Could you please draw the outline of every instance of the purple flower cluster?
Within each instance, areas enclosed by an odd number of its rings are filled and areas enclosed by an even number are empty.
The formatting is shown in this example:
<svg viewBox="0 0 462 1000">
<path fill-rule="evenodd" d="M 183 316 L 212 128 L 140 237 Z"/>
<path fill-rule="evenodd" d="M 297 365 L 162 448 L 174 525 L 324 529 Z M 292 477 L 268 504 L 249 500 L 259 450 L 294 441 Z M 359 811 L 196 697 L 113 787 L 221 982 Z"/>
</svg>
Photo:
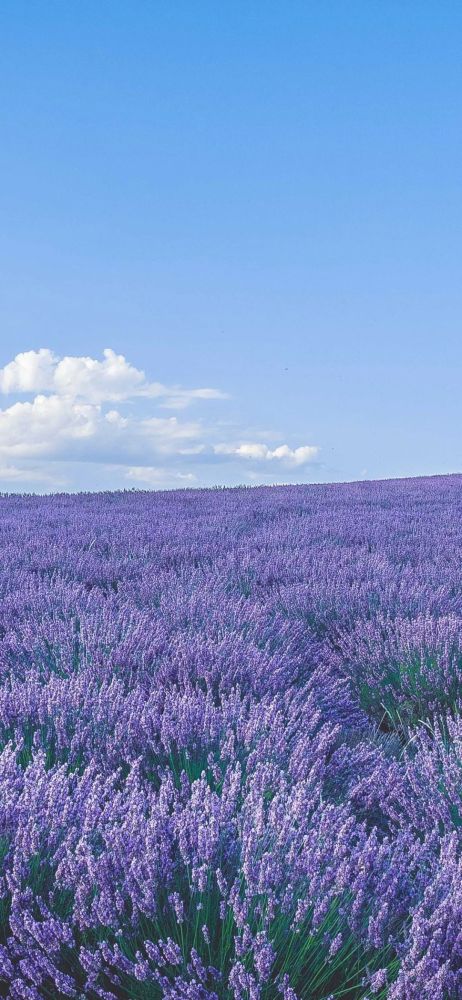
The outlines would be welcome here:
<svg viewBox="0 0 462 1000">
<path fill-rule="evenodd" d="M 347 485 L 39 497 L 0 496 L 0 996 L 22 999 L 123 1000 L 456 1000 L 462 996 L 462 478 L 454 477 Z"/>
</svg>

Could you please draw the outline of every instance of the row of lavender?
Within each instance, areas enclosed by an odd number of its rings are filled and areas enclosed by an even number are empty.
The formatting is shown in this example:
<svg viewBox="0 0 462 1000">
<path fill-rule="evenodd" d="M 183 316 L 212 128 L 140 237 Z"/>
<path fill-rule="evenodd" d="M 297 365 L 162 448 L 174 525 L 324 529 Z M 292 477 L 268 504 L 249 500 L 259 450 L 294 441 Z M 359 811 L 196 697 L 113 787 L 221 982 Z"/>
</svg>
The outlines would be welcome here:
<svg viewBox="0 0 462 1000">
<path fill-rule="evenodd" d="M 455 1000 L 462 995 L 462 722 L 459 717 L 462 670 L 462 477 L 342 486 L 0 498 L 0 995 L 27 1000 L 77 998 L 131 1000 L 374 1000 Z"/>
</svg>

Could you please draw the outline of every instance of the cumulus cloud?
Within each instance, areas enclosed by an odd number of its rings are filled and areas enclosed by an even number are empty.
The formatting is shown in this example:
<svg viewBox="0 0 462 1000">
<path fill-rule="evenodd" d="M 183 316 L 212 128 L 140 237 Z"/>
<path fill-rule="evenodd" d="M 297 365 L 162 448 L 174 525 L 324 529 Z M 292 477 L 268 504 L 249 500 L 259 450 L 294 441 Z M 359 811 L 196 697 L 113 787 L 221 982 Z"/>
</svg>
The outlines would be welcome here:
<svg viewBox="0 0 462 1000">
<path fill-rule="evenodd" d="M 182 409 L 197 399 L 207 400 L 227 398 L 226 394 L 215 388 L 204 388 L 186 389 L 180 386 L 166 386 L 159 382 L 149 382 L 143 371 L 130 364 L 122 354 L 118 354 L 109 348 L 104 349 L 102 361 L 86 356 L 67 356 L 60 358 L 47 348 L 42 348 L 36 351 L 21 352 L 0 371 L 0 392 L 5 394 L 20 393 L 42 393 L 48 391 L 60 396 L 77 399 L 96 404 L 106 402 L 119 402 L 139 397 L 158 398 L 163 406 L 172 409 Z"/>
<path fill-rule="evenodd" d="M 87 440 L 94 437 L 100 416 L 99 408 L 88 404 L 80 404 L 54 395 L 46 396 L 40 393 L 30 402 L 19 402 L 0 412 L 0 453 L 4 455 L 29 457 L 49 455 L 59 451 L 62 444 L 68 445 L 71 441 Z"/>
<path fill-rule="evenodd" d="M 231 456 L 259 462 L 267 462 L 278 461 L 288 466 L 296 467 L 306 465 L 317 457 L 320 449 L 316 446 L 310 445 L 305 445 L 292 449 L 287 444 L 281 445 L 273 449 L 269 448 L 266 444 L 254 442 L 244 442 L 236 445 L 224 443 L 213 446 L 216 455 Z"/>
<path fill-rule="evenodd" d="M 117 457 L 121 462 L 144 458 L 148 464 L 154 454 L 186 453 L 202 434 L 200 424 L 191 422 L 179 422 L 176 417 L 138 419 L 134 417 L 125 417 L 114 409 L 105 412 L 100 404 L 81 403 L 66 397 L 39 394 L 30 402 L 18 402 L 0 412 L 0 455 L 11 458 L 49 458 L 87 460 Z"/>
<path fill-rule="evenodd" d="M 28 400 L 17 399 L 0 410 L 0 485 L 42 482 L 71 485 L 83 476 L 96 487 L 109 476 L 112 485 L 137 484 L 162 488 L 196 482 L 208 483 L 241 481 L 241 470 L 252 480 L 266 480 L 271 470 L 298 470 L 317 458 L 319 447 L 309 444 L 294 447 L 276 442 L 282 440 L 277 432 L 241 430 L 233 423 L 186 419 L 184 415 L 166 415 L 165 409 L 182 411 L 196 400 L 209 401 L 225 397 L 225 393 L 211 388 L 187 388 L 149 381 L 143 371 L 109 348 L 104 351 L 102 359 L 73 355 L 60 358 L 47 348 L 20 353 L 0 370 L 0 392 L 6 395 L 30 395 Z M 236 440 L 236 434 L 245 434 L 245 439 Z M 64 469 L 65 480 L 59 477 Z"/>
<path fill-rule="evenodd" d="M 42 348 L 37 351 L 20 352 L 13 360 L 0 370 L 0 392 L 7 394 L 17 392 L 41 392 L 52 388 L 53 380 L 53 368 L 55 361 L 53 353 L 48 349 Z"/>
</svg>

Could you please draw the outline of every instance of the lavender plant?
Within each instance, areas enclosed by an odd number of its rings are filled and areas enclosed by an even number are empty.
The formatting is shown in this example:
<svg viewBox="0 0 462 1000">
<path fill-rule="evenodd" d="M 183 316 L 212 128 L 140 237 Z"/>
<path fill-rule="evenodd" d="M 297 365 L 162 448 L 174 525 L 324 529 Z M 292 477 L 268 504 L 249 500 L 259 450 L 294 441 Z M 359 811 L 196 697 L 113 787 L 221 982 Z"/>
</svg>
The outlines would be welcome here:
<svg viewBox="0 0 462 1000">
<path fill-rule="evenodd" d="M 27 1000 L 76 998 L 128 1000 L 453 1000 L 462 996 L 461 877 L 462 853 L 462 735 L 460 711 L 462 654 L 462 478 L 443 478 L 349 485 L 39 497 L 0 496 L 0 995 Z"/>
</svg>

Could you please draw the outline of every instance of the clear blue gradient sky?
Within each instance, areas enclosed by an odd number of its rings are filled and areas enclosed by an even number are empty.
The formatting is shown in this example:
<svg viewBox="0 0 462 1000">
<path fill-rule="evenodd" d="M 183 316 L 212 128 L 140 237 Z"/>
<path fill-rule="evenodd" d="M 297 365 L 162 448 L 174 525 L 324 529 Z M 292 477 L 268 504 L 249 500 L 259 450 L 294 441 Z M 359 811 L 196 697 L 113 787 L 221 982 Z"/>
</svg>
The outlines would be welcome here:
<svg viewBox="0 0 462 1000">
<path fill-rule="evenodd" d="M 100 488 L 249 482 L 342 480 L 461 471 L 462 357 L 462 5 L 454 0 L 360 0 L 189 2 L 6 0 L 1 6 L 0 364 L 5 392 L 0 397 L 0 489 Z M 55 388 L 53 372 L 62 356 L 100 359 L 108 347 L 146 374 L 140 393 Z M 55 352 L 44 377 L 24 381 L 7 366 L 17 354 L 41 348 Z M 169 387 L 217 389 L 230 398 L 186 399 L 175 407 Z M 165 386 L 163 396 L 148 388 L 155 381 Z"/>
</svg>

